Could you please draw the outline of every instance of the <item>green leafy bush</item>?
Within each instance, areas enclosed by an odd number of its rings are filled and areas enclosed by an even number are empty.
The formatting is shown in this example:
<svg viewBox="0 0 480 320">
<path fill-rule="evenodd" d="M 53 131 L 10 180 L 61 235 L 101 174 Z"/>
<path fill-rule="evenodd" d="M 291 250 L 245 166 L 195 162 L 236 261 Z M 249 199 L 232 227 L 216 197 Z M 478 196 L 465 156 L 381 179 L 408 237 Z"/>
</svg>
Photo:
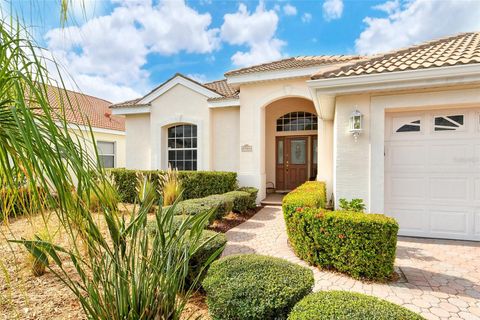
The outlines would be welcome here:
<svg viewBox="0 0 480 320">
<path fill-rule="evenodd" d="M 394 263 L 396 251 L 398 224 L 394 219 L 381 214 L 368 214 L 356 212 L 338 211 L 326 211 L 315 206 L 315 201 L 314 191 L 306 192 L 299 192 L 304 189 L 300 187 L 291 194 L 287 195 L 283 201 L 283 209 L 289 240 L 296 254 L 302 259 L 313 265 L 328 269 L 334 269 L 348 274 L 355 278 L 364 278 L 382 281 L 389 280 L 394 270 Z M 306 202 L 302 201 L 302 193 Z"/>
<path fill-rule="evenodd" d="M 251 194 L 245 191 L 230 191 L 232 192 L 225 193 L 224 196 L 232 200 L 233 204 L 233 211 L 237 213 L 245 213 L 251 206 Z"/>
<path fill-rule="evenodd" d="M 226 320 L 232 319 L 252 320 L 285 319 L 293 306 L 306 295 L 311 292 L 314 282 L 313 272 L 309 269 L 282 259 L 252 254 L 250 255 L 235 255 L 218 260 L 212 264 L 202 284 L 207 294 L 207 302 L 212 318 Z"/>
<path fill-rule="evenodd" d="M 237 190 L 239 191 L 244 191 L 249 193 L 250 195 L 249 209 L 253 209 L 256 208 L 256 201 L 258 193 L 258 189 L 254 187 L 242 187 Z"/>
<path fill-rule="evenodd" d="M 365 204 L 363 203 L 363 199 L 353 199 L 349 201 L 343 198 L 339 200 L 339 205 L 341 210 L 348 211 L 360 212 L 364 212 L 366 208 Z"/>
<path fill-rule="evenodd" d="M 204 212 L 210 211 L 214 208 L 215 212 L 211 217 L 211 221 L 221 218 L 227 214 L 232 210 L 233 206 L 233 202 L 231 198 L 220 195 L 213 195 L 204 198 L 194 199 L 185 200 L 178 203 L 175 209 L 175 214 L 180 215 L 195 215 Z"/>
<path fill-rule="evenodd" d="M 204 230 L 199 240 L 200 243 L 202 244 L 193 255 L 190 260 L 189 265 L 189 270 L 186 283 L 191 286 L 197 278 L 198 279 L 197 283 L 200 284 L 203 280 L 207 273 L 208 269 L 206 266 L 210 266 L 211 262 L 211 257 L 215 257 L 216 260 L 220 256 L 224 249 L 227 242 L 226 236 L 222 233 L 217 233 L 213 231 L 208 230 Z"/>
<path fill-rule="evenodd" d="M 326 204 L 326 187 L 324 182 L 316 181 L 308 181 L 286 195 L 283 199 L 283 207 L 289 211 L 295 210 L 295 209 L 300 207 L 305 208 L 305 207 L 314 208 L 324 208 Z"/>
<path fill-rule="evenodd" d="M 178 171 L 178 177 L 183 189 L 182 198 L 186 200 L 189 199 L 200 198 L 215 194 L 222 194 L 236 189 L 237 185 L 237 174 L 233 172 L 199 171 Z M 154 183 L 157 188 L 160 188 L 165 172 L 156 170 L 139 170 L 117 169 L 110 169 L 109 172 L 112 176 L 118 189 L 119 194 L 123 202 L 133 203 L 137 200 L 136 183 L 138 177 L 148 177 Z"/>
<path fill-rule="evenodd" d="M 324 291 L 311 294 L 302 299 L 293 309 L 288 318 L 290 320 L 318 320 L 325 319 L 348 320 L 365 320 L 369 319 L 384 320 L 420 320 L 425 318 L 405 308 L 387 301 L 370 296 L 357 293 L 341 291 Z"/>
</svg>

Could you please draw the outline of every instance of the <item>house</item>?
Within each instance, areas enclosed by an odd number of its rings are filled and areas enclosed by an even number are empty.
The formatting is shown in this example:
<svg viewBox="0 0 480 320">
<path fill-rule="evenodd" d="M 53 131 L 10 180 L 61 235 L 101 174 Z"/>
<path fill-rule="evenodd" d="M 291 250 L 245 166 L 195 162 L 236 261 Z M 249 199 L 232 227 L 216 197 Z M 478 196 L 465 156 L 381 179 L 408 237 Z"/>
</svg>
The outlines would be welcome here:
<svg viewBox="0 0 480 320">
<path fill-rule="evenodd" d="M 348 56 L 319 56 L 290 58 L 227 72 L 224 80 L 202 84 L 178 74 L 139 99 L 111 106 L 114 114 L 126 116 L 127 169 L 165 169 L 169 164 L 183 170 L 225 170 L 238 172 L 239 184 L 259 187 L 259 200 L 265 198 L 267 186 L 275 185 L 276 190 L 291 190 L 309 178 L 327 181 L 327 192 L 336 204 L 340 198 L 362 198 L 369 212 L 384 212 L 399 220 L 401 235 L 456 239 L 480 240 L 480 33 L 465 33 L 372 57 Z"/>
<path fill-rule="evenodd" d="M 61 89 L 53 86 L 46 86 L 48 100 L 53 110 L 61 116 L 65 113 L 65 117 L 72 132 L 80 137 L 85 142 L 84 146 L 90 155 L 95 158 L 95 150 L 92 144 L 92 139 L 90 129 L 91 128 L 97 147 L 99 158 L 105 168 L 125 167 L 125 117 L 112 115 L 109 107 L 112 103 L 102 99 L 70 90 Z M 62 107 L 70 104 L 71 107 Z"/>
</svg>

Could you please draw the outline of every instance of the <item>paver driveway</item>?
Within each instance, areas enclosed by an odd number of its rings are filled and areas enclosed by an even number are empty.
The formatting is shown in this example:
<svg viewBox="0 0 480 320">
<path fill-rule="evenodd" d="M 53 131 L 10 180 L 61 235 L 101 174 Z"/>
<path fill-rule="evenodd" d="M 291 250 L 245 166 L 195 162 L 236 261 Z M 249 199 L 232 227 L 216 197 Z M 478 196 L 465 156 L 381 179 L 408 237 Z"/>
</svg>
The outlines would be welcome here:
<svg viewBox="0 0 480 320">
<path fill-rule="evenodd" d="M 404 276 L 398 282 L 386 284 L 363 283 L 342 275 L 331 272 L 324 272 L 312 267 L 315 277 L 315 291 L 322 290 L 348 290 L 373 295 L 404 306 L 421 314 L 428 319 L 480 319 L 480 242 L 423 239 L 400 237 L 398 242 L 396 266 L 399 267 Z M 299 264 L 307 265 L 297 257 L 288 246 L 283 215 L 280 207 L 266 206 L 248 221 L 226 232 L 228 243 L 223 255 L 243 253 L 256 253 L 280 257 Z"/>
</svg>

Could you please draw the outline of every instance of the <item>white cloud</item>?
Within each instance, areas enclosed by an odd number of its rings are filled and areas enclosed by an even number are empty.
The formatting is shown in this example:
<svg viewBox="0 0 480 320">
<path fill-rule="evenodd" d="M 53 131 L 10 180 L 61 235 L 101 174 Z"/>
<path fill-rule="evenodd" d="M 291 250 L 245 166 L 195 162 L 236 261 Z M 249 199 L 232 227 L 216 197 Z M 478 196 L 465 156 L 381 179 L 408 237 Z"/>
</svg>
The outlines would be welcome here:
<svg viewBox="0 0 480 320">
<path fill-rule="evenodd" d="M 68 68 L 68 72 L 75 80 L 84 92 L 115 101 L 132 98 L 147 90 L 149 73 L 143 68 L 147 61 L 147 55 L 154 53 L 165 55 L 171 55 L 182 51 L 192 53 L 211 53 L 220 46 L 219 29 L 210 28 L 211 20 L 210 13 L 202 14 L 187 6 L 184 1 L 161 1 L 157 6 L 148 1 L 115 1 L 119 5 L 108 15 L 92 18 L 82 25 L 50 30 L 45 37 L 48 48 L 59 62 Z"/>
<path fill-rule="evenodd" d="M 302 16 L 301 20 L 303 21 L 301 22 L 308 23 L 312 20 L 312 14 L 308 13 L 304 13 Z"/>
<path fill-rule="evenodd" d="M 286 4 L 283 8 L 284 14 L 288 16 L 295 16 L 297 13 L 297 11 L 296 7 L 290 4 Z"/>
<path fill-rule="evenodd" d="M 231 58 L 234 65 L 242 67 L 282 58 L 281 48 L 287 43 L 275 37 L 278 24 L 278 16 L 275 10 L 266 10 L 262 1 L 251 14 L 247 9 L 246 5 L 240 4 L 237 12 L 232 14 L 224 14 L 224 22 L 221 28 L 221 38 L 226 42 L 233 45 L 246 45 L 250 50 L 245 52 L 240 51 L 236 52 Z"/>
<path fill-rule="evenodd" d="M 200 83 L 205 83 L 209 82 L 209 81 L 208 77 L 204 74 L 195 73 L 193 74 L 187 74 L 186 76 L 191 79 Z"/>
<path fill-rule="evenodd" d="M 369 54 L 388 51 L 424 41 L 433 39 L 462 32 L 480 30 L 480 1 L 476 0 L 465 0 L 461 1 L 453 0 L 436 1 L 420 0 L 410 0 L 401 4 L 394 1 L 389 1 L 375 8 L 386 12 L 387 16 L 379 18 L 367 17 L 364 20 L 367 26 L 357 39 L 355 43 L 356 51 L 361 54 Z"/>
<path fill-rule="evenodd" d="M 329 21 L 341 18 L 343 11 L 343 0 L 325 0 L 323 4 L 323 11 L 324 19 L 328 21 Z"/>
</svg>

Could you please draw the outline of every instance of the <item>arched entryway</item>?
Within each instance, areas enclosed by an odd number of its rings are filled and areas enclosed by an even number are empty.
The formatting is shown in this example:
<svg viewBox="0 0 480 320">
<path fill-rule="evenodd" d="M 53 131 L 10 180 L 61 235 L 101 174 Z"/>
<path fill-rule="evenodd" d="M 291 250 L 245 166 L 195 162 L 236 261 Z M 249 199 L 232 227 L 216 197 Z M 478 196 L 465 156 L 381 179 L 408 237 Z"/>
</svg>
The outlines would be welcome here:
<svg viewBox="0 0 480 320">
<path fill-rule="evenodd" d="M 265 107 L 265 161 L 266 181 L 267 187 L 273 185 L 277 191 L 287 191 L 295 188 L 306 181 L 316 179 L 318 163 L 317 149 L 318 143 L 318 120 L 313 102 L 303 98 L 292 97 L 278 100 L 271 103 Z"/>
</svg>

